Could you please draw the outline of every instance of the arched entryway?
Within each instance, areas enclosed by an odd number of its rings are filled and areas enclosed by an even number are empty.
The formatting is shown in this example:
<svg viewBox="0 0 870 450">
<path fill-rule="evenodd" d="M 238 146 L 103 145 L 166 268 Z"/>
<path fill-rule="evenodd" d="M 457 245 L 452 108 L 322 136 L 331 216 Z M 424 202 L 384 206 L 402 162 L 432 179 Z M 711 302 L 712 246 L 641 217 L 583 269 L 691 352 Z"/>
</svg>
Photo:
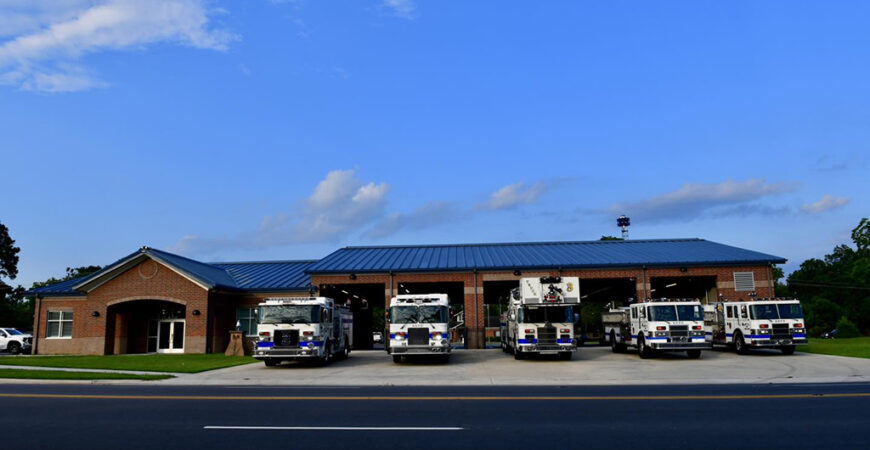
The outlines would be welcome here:
<svg viewBox="0 0 870 450">
<path fill-rule="evenodd" d="M 186 305 L 182 302 L 169 299 L 126 299 L 110 304 L 107 309 L 106 320 L 106 354 L 165 353 L 184 353 L 187 332 L 186 313 Z"/>
</svg>

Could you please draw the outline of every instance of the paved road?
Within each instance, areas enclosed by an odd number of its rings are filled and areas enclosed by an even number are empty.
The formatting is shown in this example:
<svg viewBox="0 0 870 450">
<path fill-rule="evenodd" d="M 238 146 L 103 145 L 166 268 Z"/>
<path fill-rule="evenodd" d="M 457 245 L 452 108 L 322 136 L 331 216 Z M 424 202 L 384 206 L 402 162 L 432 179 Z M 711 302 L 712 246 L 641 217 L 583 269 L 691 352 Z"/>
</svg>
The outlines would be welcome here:
<svg viewBox="0 0 870 450">
<path fill-rule="evenodd" d="M 206 387 L 90 385 L 0 385 L 0 426 L 4 431 L 2 448 L 277 448 L 411 448 L 615 448 L 866 448 L 870 406 L 870 383 L 842 384 L 642 386 L 528 387 L 368 387 L 210 386 Z"/>
</svg>

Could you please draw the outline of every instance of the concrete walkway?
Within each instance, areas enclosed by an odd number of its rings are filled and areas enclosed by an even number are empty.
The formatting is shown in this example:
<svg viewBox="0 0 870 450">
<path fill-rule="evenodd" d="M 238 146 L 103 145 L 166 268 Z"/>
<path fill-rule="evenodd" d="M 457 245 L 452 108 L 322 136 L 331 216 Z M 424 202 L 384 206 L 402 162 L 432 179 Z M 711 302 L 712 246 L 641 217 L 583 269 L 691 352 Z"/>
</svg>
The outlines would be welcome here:
<svg viewBox="0 0 870 450">
<path fill-rule="evenodd" d="M 76 368 L 53 367 L 35 366 L 5 365 L 0 364 L 0 369 L 16 369 L 29 370 L 52 371 L 78 372 L 99 373 L 114 373 L 140 375 L 172 375 L 176 376 L 179 374 L 163 372 L 141 371 L 120 370 L 108 369 L 98 369 Z"/>
<path fill-rule="evenodd" d="M 194 374 L 176 374 L 177 378 L 158 382 L 169 385 L 257 385 L 312 386 L 517 385 L 636 385 L 689 384 L 870 382 L 870 359 L 863 359 L 801 353 L 785 356 L 776 351 L 761 351 L 745 356 L 725 351 L 705 351 L 700 360 L 689 360 L 682 354 L 665 354 L 654 359 L 640 360 L 636 353 L 614 354 L 605 347 L 582 347 L 571 361 L 549 360 L 517 360 L 499 350 L 466 350 L 454 352 L 448 365 L 432 362 L 394 364 L 384 351 L 355 351 L 348 360 L 336 361 L 325 367 L 294 363 L 268 368 L 262 363 L 239 366 Z"/>
</svg>

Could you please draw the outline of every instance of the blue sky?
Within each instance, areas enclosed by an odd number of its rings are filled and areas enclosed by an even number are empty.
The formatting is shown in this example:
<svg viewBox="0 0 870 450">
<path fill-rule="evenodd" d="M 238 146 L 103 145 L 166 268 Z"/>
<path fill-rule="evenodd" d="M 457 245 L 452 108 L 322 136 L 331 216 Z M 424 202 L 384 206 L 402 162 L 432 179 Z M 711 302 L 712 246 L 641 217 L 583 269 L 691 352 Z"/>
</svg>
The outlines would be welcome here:
<svg viewBox="0 0 870 450">
<path fill-rule="evenodd" d="M 850 231 L 869 210 L 867 176 L 870 171 L 870 37 L 867 2 L 702 2 L 574 2 L 361 0 L 350 2 L 305 1 L 95 0 L 5 0 L 0 3 L 0 153 L 5 181 L 0 216 L 22 249 L 18 284 L 62 275 L 66 266 L 107 264 L 145 244 L 206 261 L 319 258 L 344 245 L 410 244 L 594 239 L 619 233 L 614 218 L 625 213 L 632 218 L 631 239 L 697 237 L 788 257 L 787 271 L 848 241 Z"/>
</svg>

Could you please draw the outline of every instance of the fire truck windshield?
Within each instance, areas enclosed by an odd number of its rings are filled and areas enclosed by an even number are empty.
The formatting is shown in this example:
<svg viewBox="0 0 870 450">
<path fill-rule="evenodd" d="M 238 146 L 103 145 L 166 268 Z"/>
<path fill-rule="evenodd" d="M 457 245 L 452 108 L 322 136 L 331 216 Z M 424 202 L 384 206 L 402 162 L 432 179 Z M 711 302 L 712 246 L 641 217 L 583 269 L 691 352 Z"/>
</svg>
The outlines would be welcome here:
<svg viewBox="0 0 870 450">
<path fill-rule="evenodd" d="M 518 323 L 543 323 L 550 322 L 571 323 L 574 321 L 573 314 L 573 310 L 571 306 L 543 306 L 539 307 L 524 307 L 519 309 Z"/>
<path fill-rule="evenodd" d="M 320 311 L 321 307 L 317 305 L 268 305 L 259 307 L 259 323 L 264 324 L 272 324 L 283 323 L 287 324 L 298 323 L 316 323 L 320 321 Z"/>
</svg>

